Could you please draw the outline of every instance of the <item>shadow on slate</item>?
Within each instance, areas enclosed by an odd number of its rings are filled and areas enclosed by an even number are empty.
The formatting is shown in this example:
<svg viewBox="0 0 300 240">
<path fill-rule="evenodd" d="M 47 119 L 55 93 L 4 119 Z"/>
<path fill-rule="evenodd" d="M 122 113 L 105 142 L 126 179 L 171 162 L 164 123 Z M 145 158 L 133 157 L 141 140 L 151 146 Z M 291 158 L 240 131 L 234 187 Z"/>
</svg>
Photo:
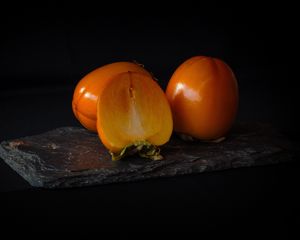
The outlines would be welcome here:
<svg viewBox="0 0 300 240">
<path fill-rule="evenodd" d="M 272 164 L 292 160 L 292 145 L 287 139 L 269 126 L 261 124 L 244 124 L 235 125 L 226 140 L 220 143 L 184 142 L 175 136 L 161 149 L 164 160 L 154 161 L 134 156 L 128 157 L 120 161 L 112 161 L 109 154 L 99 140 L 97 135 L 82 128 L 74 127 L 63 127 L 38 135 L 2 142 L 0 146 L 0 157 L 12 168 L 33 186 L 38 187 L 53 188 L 76 187 L 119 182 L 126 182 L 146 179 L 212 171 L 243 167 Z"/>
</svg>

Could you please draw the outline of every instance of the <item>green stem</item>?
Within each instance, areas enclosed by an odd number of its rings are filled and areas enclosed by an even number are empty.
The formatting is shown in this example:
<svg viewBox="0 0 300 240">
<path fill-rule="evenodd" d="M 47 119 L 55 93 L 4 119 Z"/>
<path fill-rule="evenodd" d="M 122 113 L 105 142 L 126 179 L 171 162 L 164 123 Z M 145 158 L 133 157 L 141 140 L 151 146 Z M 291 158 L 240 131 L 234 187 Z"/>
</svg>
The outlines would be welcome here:
<svg viewBox="0 0 300 240">
<path fill-rule="evenodd" d="M 160 155 L 160 149 L 156 146 L 146 141 L 138 141 L 136 142 L 131 144 L 124 147 L 120 152 L 116 153 L 114 153 L 110 152 L 113 161 L 118 160 L 126 156 L 131 155 L 138 153 L 140 157 L 147 158 L 154 160 L 159 160 L 163 159 L 162 155 Z"/>
</svg>

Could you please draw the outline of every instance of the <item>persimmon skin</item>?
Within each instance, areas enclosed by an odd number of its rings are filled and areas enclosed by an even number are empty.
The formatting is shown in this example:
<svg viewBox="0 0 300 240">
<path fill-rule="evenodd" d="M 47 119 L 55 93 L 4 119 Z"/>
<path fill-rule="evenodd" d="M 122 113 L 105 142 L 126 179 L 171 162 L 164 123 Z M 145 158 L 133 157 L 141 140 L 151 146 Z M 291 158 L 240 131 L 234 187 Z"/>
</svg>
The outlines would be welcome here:
<svg viewBox="0 0 300 240">
<path fill-rule="evenodd" d="M 108 64 L 98 68 L 89 73 L 80 80 L 75 88 L 73 96 L 72 105 L 73 112 L 75 116 L 84 127 L 92 131 L 97 132 L 96 120 L 97 116 L 96 112 L 97 110 L 97 105 L 98 97 L 104 87 L 105 87 L 112 77 L 120 73 L 125 72 L 131 71 L 138 72 L 151 76 L 149 72 L 137 63 L 129 62 L 117 62 Z"/>
<path fill-rule="evenodd" d="M 97 106 L 97 127 L 99 137 L 106 148 L 112 153 L 118 153 L 128 146 L 140 142 L 146 142 L 154 146 L 159 146 L 168 142 L 171 136 L 173 128 L 172 113 L 167 99 L 163 91 L 157 83 L 152 78 L 145 74 L 134 72 L 127 72 L 114 76 L 103 90 L 99 96 L 99 100 Z"/>
<path fill-rule="evenodd" d="M 239 97 L 238 90 L 238 86 L 236 78 L 230 67 L 226 63 L 221 60 L 214 58 L 202 56 L 196 56 L 187 60 L 176 69 L 169 82 L 166 90 L 166 94 L 172 110 L 174 126 L 174 131 L 180 133 L 191 136 L 198 139 L 205 140 L 214 140 L 225 136 L 231 127 L 235 119 L 238 107 L 238 101 Z"/>
</svg>

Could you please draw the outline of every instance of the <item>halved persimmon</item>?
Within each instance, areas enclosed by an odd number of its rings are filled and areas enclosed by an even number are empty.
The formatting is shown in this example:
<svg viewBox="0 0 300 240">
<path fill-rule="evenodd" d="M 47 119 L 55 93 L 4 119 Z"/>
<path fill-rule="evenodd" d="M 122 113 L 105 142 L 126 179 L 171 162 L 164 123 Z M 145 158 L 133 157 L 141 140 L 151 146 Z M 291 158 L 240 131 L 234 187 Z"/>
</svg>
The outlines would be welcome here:
<svg viewBox="0 0 300 240">
<path fill-rule="evenodd" d="M 224 137 L 231 127 L 234 121 L 238 107 L 238 86 L 236 78 L 230 67 L 221 60 L 214 58 L 201 56 L 197 56 L 187 60 L 178 67 L 172 76 L 167 87 L 166 94 L 172 110 L 175 131 L 181 134 L 204 140 L 216 140 Z"/>
<path fill-rule="evenodd" d="M 97 132 L 96 121 L 96 112 L 97 106 L 98 96 L 103 88 L 112 77 L 120 73 L 125 72 L 131 71 L 143 73 L 151 77 L 151 74 L 141 66 L 139 64 L 131 62 L 117 62 L 108 64 L 96 69 L 88 74 L 80 80 L 75 89 L 73 96 L 72 107 L 74 114 L 79 121 L 83 126 L 89 130 Z"/>
<path fill-rule="evenodd" d="M 113 160 L 119 159 L 129 151 L 138 152 L 143 157 L 147 157 L 155 160 L 161 158 L 159 151 L 158 146 L 165 144 L 170 138 L 173 128 L 173 124 L 171 110 L 165 94 L 158 84 L 149 75 L 135 72 L 127 72 L 113 76 L 101 92 L 97 106 L 97 127 L 99 136 L 102 142 L 111 153 Z"/>
</svg>

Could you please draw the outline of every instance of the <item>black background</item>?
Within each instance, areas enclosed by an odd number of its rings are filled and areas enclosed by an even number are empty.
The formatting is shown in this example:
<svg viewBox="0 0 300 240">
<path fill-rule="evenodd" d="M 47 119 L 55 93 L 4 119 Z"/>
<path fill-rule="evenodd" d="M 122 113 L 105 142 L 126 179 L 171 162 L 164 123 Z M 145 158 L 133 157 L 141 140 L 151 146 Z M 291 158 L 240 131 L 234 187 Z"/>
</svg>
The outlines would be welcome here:
<svg viewBox="0 0 300 240">
<path fill-rule="evenodd" d="M 79 80 L 90 71 L 102 65 L 117 61 L 137 60 L 155 74 L 164 90 L 171 75 L 178 65 L 188 58 L 197 55 L 206 55 L 222 59 L 231 66 L 238 80 L 240 93 L 240 104 L 237 121 L 256 121 L 267 122 L 278 128 L 294 141 L 299 137 L 298 97 L 296 56 L 297 48 L 297 19 L 294 6 L 271 5 L 266 7 L 245 4 L 238 7 L 205 6 L 198 3 L 185 3 L 164 7 L 148 3 L 129 5 L 125 3 L 115 6 L 80 4 L 66 4 L 51 2 L 43 5 L 19 5 L 2 8 L 0 18 L 1 35 L 0 42 L 0 141 L 38 133 L 62 126 L 79 126 L 72 113 L 71 104 L 73 90 Z M 136 225 L 142 224 L 145 229 L 150 223 L 171 224 L 165 230 L 177 231 L 181 229 L 173 225 L 186 226 L 188 230 L 202 231 L 224 227 L 228 229 L 245 229 L 246 233 L 259 230 L 288 232 L 296 226 L 299 207 L 297 199 L 298 163 L 238 170 L 135 183 L 111 185 L 81 189 L 52 191 L 34 190 L 1 161 L 0 166 L 0 183 L 3 206 L 8 223 L 32 223 L 41 218 L 43 223 L 59 223 L 100 224 L 89 229 L 104 231 L 103 223 L 130 225 L 126 228 L 136 231 Z"/>
</svg>

